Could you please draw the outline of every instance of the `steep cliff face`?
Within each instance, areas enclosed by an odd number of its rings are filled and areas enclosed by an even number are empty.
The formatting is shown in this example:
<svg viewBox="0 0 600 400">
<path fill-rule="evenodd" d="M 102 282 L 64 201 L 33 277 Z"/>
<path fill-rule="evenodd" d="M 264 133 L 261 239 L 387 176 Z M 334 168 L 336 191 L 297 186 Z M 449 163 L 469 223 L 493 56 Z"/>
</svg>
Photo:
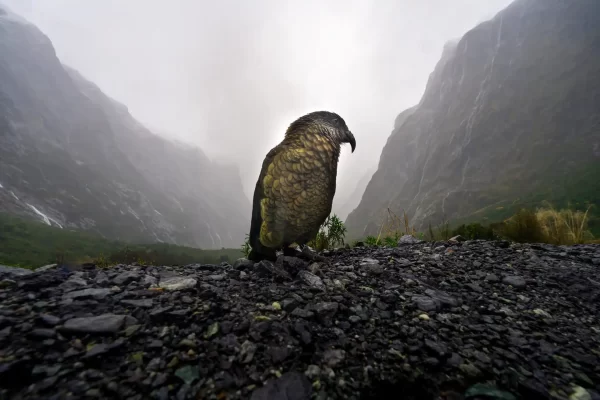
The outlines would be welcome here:
<svg viewBox="0 0 600 400">
<path fill-rule="evenodd" d="M 160 241 L 207 248 L 238 247 L 249 228 L 250 203 L 243 192 L 240 178 L 236 167 L 217 164 L 208 159 L 200 149 L 166 140 L 150 132 L 129 114 L 126 107 L 103 94 L 99 88 L 72 69 L 61 64 L 49 39 L 34 26 L 0 6 L 0 133 L 0 211 L 29 216 L 63 228 L 91 230 L 110 238 L 142 242 Z"/>
<path fill-rule="evenodd" d="M 420 103 L 399 115 L 394 129 L 382 153 L 378 169 L 368 186 L 359 205 L 345 221 L 352 236 L 374 234 L 387 206 L 395 212 L 406 211 L 419 229 L 429 222 L 436 224 L 444 218 L 453 220 L 472 217 L 483 218 L 512 211 L 512 205 L 519 203 L 533 204 L 543 199 L 559 202 L 574 201 L 600 203 L 600 180 L 593 177 L 600 171 L 600 30 L 597 1 L 593 0 L 566 2 L 559 0 L 517 0 L 492 19 L 467 32 L 458 42 L 446 45 L 441 59 L 431 75 Z"/>
<path fill-rule="evenodd" d="M 374 166 L 364 172 L 362 176 L 356 181 L 354 181 L 354 187 L 348 196 L 336 196 L 333 202 L 332 213 L 335 213 L 341 220 L 345 220 L 349 213 L 356 208 L 367 186 L 376 170 Z"/>
</svg>

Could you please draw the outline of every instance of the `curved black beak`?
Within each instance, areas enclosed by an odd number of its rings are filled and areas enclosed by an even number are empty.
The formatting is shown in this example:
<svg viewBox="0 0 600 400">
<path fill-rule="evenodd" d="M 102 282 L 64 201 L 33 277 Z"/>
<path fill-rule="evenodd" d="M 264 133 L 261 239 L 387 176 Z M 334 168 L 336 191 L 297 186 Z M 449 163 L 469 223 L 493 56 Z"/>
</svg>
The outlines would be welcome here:
<svg viewBox="0 0 600 400">
<path fill-rule="evenodd" d="M 346 136 L 346 141 L 351 144 L 352 153 L 354 152 L 356 145 L 356 141 L 354 135 L 349 131 L 347 131 Z"/>
</svg>

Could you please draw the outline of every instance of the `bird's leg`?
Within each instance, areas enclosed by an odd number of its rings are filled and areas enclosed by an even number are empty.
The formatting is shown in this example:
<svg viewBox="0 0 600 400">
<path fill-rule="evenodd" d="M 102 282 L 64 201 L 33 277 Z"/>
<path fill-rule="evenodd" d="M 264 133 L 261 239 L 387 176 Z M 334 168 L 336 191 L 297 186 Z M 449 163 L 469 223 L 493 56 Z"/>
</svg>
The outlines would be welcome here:
<svg viewBox="0 0 600 400">
<path fill-rule="evenodd" d="M 299 251 L 295 248 L 287 246 L 283 248 L 283 252 L 284 256 L 288 256 L 303 259 L 309 261 L 324 261 L 327 259 L 324 257 L 319 255 L 314 252 L 310 251 L 306 245 L 300 245 L 301 251 Z"/>
<path fill-rule="evenodd" d="M 285 246 L 283 249 L 283 254 L 284 256 L 297 257 L 299 258 L 302 257 L 302 253 L 293 247 Z"/>
<path fill-rule="evenodd" d="M 251 250 L 249 254 L 248 259 L 256 263 L 261 261 L 262 260 L 268 260 L 274 262 L 277 260 L 276 252 L 274 250 L 265 248 L 264 247 L 263 252 L 254 251 L 254 249 Z"/>
</svg>

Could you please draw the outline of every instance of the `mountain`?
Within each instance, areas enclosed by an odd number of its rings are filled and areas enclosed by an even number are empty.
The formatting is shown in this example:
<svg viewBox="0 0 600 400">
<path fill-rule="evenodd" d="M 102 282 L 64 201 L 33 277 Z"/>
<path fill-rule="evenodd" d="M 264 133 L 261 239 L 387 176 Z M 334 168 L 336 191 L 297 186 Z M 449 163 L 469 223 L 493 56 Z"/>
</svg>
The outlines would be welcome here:
<svg viewBox="0 0 600 400">
<path fill-rule="evenodd" d="M 73 69 L 61 64 L 49 39 L 31 24 L 0 5 L 0 145 L 0 211 L 40 219 L 51 225 L 67 229 L 85 229 L 111 239 L 141 242 L 164 242 L 206 248 L 240 247 L 249 228 L 250 202 L 243 192 L 241 180 L 237 167 L 211 161 L 199 148 L 168 140 L 156 135 L 133 118 L 125 106 L 108 97 L 95 85 Z"/>
<path fill-rule="evenodd" d="M 583 206 L 585 202 L 600 205 L 600 23 L 597 0 L 516 0 L 493 18 L 468 31 L 460 40 L 448 43 L 443 50 L 441 58 L 429 78 L 424 94 L 418 104 L 400 114 L 382 153 L 377 170 L 368 185 L 358 207 L 348 216 L 346 223 L 350 237 L 359 237 L 375 233 L 387 206 L 398 214 L 405 210 L 417 228 L 422 230 L 428 223 L 436 225 L 444 219 L 452 221 L 490 221 L 510 215 L 516 205 L 538 205 L 543 199 L 562 207 L 570 202 Z"/>
<path fill-rule="evenodd" d="M 354 187 L 348 195 L 339 196 L 339 195 L 334 198 L 333 207 L 333 212 L 342 220 L 344 220 L 354 208 L 358 205 L 367 185 L 369 182 L 376 169 L 373 167 L 365 171 L 358 181 L 354 181 Z M 348 180 L 347 184 L 351 184 L 350 180 Z"/>
</svg>

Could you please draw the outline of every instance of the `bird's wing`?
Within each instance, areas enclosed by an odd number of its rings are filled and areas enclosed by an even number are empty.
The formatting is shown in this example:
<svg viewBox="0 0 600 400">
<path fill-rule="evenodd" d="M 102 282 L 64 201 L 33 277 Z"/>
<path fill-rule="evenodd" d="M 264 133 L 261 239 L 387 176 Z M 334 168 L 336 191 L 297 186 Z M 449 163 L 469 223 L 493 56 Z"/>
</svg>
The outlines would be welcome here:
<svg viewBox="0 0 600 400">
<path fill-rule="evenodd" d="M 263 220 L 261 210 L 261 201 L 265 196 L 264 192 L 263 179 L 267 170 L 268 166 L 272 163 L 273 159 L 279 150 L 280 145 L 271 149 L 264 158 L 259 176 L 256 182 L 252 205 L 253 205 L 249 238 L 249 242 L 254 251 L 260 252 L 261 246 L 259 241 L 261 228 Z"/>
<path fill-rule="evenodd" d="M 255 235 L 259 237 L 262 244 L 268 247 L 274 247 L 281 246 L 291 225 L 296 224 L 306 211 L 308 189 L 306 185 L 306 175 L 313 173 L 315 168 L 320 168 L 306 155 L 307 150 L 301 146 L 290 144 L 281 144 L 270 151 L 264 160 L 261 173 L 256 187 L 253 203 L 253 217 L 254 225 L 252 229 Z"/>
</svg>

